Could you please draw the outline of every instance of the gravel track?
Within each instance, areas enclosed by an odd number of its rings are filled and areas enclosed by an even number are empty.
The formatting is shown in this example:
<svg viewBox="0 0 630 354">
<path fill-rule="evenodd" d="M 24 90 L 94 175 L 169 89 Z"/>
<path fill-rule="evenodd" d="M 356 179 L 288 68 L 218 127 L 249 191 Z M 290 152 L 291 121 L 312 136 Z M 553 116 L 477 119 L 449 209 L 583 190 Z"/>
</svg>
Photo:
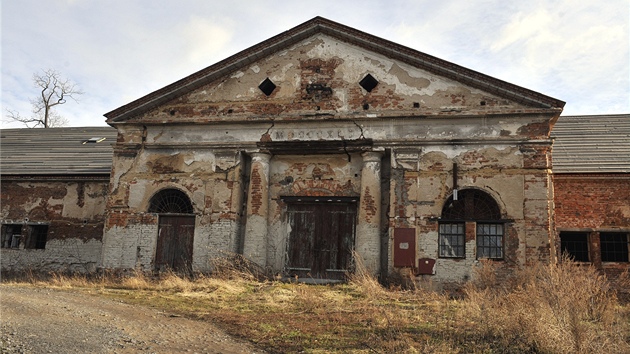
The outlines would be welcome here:
<svg viewBox="0 0 630 354">
<path fill-rule="evenodd" d="M 208 322 L 196 321 L 180 317 L 142 306 L 134 306 L 84 293 L 26 286 L 0 285 L 0 353 L 185 353 L 264 353 L 248 343 L 229 336 Z"/>
</svg>

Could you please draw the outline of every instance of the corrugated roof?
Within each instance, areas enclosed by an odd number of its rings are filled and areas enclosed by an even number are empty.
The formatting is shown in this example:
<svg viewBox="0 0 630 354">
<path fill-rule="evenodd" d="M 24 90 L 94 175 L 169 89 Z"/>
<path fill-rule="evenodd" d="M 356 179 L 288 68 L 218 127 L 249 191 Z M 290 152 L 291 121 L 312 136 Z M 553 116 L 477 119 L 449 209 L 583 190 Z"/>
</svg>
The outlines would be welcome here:
<svg viewBox="0 0 630 354">
<path fill-rule="evenodd" d="M 15 175 L 61 175 L 65 176 L 80 175 L 109 174 L 111 170 L 113 153 L 112 144 L 116 142 L 117 134 L 116 129 L 109 127 L 72 127 L 68 128 L 4 129 L 0 130 L 0 174 L 4 176 Z M 85 142 L 91 139 L 94 142 Z"/>
<path fill-rule="evenodd" d="M 0 129 L 0 175 L 66 175 L 109 174 L 111 170 L 113 150 L 111 145 L 116 141 L 117 134 L 116 129 L 109 127 L 71 127 L 73 128 L 23 129 Z M 553 153 L 553 173 L 630 173 L 630 114 L 611 115 L 561 116 L 554 127 L 551 135 L 555 138 Z M 104 138 L 101 142 L 84 142 L 90 140 L 97 141 Z"/>
<path fill-rule="evenodd" d="M 630 173 L 630 114 L 612 115 L 560 116 L 550 135 L 555 138 L 553 149 L 553 173 Z"/>
</svg>

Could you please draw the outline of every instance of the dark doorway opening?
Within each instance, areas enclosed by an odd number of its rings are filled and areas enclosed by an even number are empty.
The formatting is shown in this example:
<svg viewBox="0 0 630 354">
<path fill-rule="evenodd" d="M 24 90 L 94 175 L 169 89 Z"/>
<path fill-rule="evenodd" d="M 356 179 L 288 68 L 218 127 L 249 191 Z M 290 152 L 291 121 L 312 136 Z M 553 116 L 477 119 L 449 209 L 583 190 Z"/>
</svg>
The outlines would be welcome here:
<svg viewBox="0 0 630 354">
<path fill-rule="evenodd" d="M 290 229 L 287 247 L 287 258 L 286 269 L 289 276 L 301 278 L 316 279 L 343 280 L 352 266 L 352 252 L 354 248 L 357 208 L 357 198 L 323 197 L 294 197 L 284 199 L 288 205 L 287 212 Z"/>
</svg>

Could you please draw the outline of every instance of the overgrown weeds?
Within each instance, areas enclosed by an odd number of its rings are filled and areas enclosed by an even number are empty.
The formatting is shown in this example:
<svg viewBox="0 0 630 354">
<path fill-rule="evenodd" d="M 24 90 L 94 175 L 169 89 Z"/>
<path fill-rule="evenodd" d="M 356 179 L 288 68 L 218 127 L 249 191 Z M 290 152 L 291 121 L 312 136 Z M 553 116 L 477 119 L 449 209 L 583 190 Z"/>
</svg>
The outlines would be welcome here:
<svg viewBox="0 0 630 354">
<path fill-rule="evenodd" d="M 537 265 L 515 273 L 512 278 L 498 280 L 492 263 L 481 265 L 475 275 L 475 281 L 465 287 L 465 299 L 455 299 L 446 294 L 430 290 L 414 281 L 409 274 L 401 273 L 398 285 L 385 288 L 363 266 L 360 258 L 356 256 L 356 271 L 350 276 L 348 284 L 328 285 L 310 285 L 282 282 L 268 278 L 262 269 L 239 256 L 229 256 L 213 261 L 215 271 L 209 275 L 181 276 L 174 273 L 164 273 L 156 276 L 138 272 L 129 274 L 107 273 L 96 276 L 54 274 L 45 279 L 32 274 L 21 279 L 33 285 L 88 291 L 132 303 L 153 306 L 177 314 L 216 323 L 230 334 L 245 338 L 271 352 L 444 353 L 504 353 L 541 352 L 546 353 L 629 352 L 628 343 L 630 310 L 619 305 L 610 284 L 592 268 L 579 266 L 566 260 L 558 265 Z"/>
<path fill-rule="evenodd" d="M 517 343 L 524 346 L 530 347 L 532 351 L 550 353 L 623 353 L 630 352 L 630 348 L 625 340 L 628 334 L 628 323 L 619 312 L 620 308 L 617 300 L 616 293 L 607 279 L 591 266 L 579 265 L 564 257 L 560 263 L 547 265 L 537 264 L 515 272 L 514 277 L 498 283 L 491 275 L 495 273 L 493 263 L 485 263 L 478 268 L 475 280 L 466 286 L 468 316 L 478 323 L 479 330 L 486 335 L 498 338 L 506 345 Z"/>
</svg>

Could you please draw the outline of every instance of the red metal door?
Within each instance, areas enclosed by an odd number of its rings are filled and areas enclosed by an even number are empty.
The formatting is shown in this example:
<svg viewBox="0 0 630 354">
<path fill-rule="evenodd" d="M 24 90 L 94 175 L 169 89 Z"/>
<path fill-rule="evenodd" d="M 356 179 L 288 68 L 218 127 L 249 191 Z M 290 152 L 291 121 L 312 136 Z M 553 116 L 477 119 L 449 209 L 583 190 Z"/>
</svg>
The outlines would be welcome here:
<svg viewBox="0 0 630 354">
<path fill-rule="evenodd" d="M 177 272 L 192 272 L 192 259 L 195 216 L 185 216 L 161 215 L 159 218 L 158 235 L 155 262 L 155 269 L 159 271 L 170 270 Z"/>
<path fill-rule="evenodd" d="M 306 277 L 318 279 L 343 279 L 351 265 L 355 231 L 356 215 L 356 202 L 327 202 L 324 197 L 322 202 L 311 201 L 289 204 L 288 211 L 289 223 L 291 227 L 288 246 L 287 268 L 291 276 Z"/>
</svg>

